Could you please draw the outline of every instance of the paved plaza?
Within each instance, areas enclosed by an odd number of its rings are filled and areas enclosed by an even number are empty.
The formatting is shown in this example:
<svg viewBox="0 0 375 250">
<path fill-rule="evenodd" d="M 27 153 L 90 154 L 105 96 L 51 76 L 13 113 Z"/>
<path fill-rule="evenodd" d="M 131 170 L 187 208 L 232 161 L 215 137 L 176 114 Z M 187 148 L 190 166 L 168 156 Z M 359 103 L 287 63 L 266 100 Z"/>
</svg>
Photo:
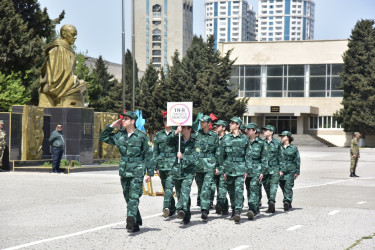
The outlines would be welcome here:
<svg viewBox="0 0 375 250">
<path fill-rule="evenodd" d="M 349 178 L 349 148 L 301 147 L 301 175 L 295 182 L 293 208 L 289 213 L 282 210 L 282 194 L 279 188 L 276 203 L 276 213 L 271 215 L 265 213 L 267 201 L 263 190 L 261 214 L 255 221 L 248 221 L 246 216 L 247 208 L 246 201 L 240 224 L 228 220 L 229 216 L 216 215 L 211 209 L 207 223 L 200 219 L 200 209 L 196 206 L 197 188 L 194 182 L 192 192 L 192 222 L 186 226 L 175 216 L 165 220 L 161 215 L 163 197 L 141 196 L 140 210 L 143 217 L 143 225 L 139 233 L 129 233 L 126 229 L 126 208 L 117 171 L 93 172 L 66 174 L 32 173 L 28 172 L 0 172 L 0 249 L 191 249 L 347 249 L 357 242 L 353 249 L 375 249 L 375 149 L 362 149 L 357 173 L 361 178 Z M 161 191 L 161 185 L 158 177 L 153 177 L 154 191 Z"/>
</svg>

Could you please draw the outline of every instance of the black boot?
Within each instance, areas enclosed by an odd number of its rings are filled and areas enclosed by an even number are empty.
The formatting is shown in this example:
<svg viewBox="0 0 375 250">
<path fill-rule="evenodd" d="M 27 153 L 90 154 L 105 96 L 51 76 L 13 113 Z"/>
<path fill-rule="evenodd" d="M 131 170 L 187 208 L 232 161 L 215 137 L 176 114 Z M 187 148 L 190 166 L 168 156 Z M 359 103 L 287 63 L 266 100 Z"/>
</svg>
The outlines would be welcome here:
<svg viewBox="0 0 375 250">
<path fill-rule="evenodd" d="M 269 202 L 268 206 L 268 210 L 267 208 L 266 213 L 275 213 L 275 203 L 273 202 Z"/>
<path fill-rule="evenodd" d="M 210 203 L 210 209 L 213 209 L 214 205 L 213 207 L 213 200 L 211 200 Z"/>
<path fill-rule="evenodd" d="M 354 173 L 356 172 L 353 173 L 354 177 L 360 177 Z"/>
<path fill-rule="evenodd" d="M 351 172 L 350 177 L 355 177 L 353 172 L 352 174 Z"/>
<path fill-rule="evenodd" d="M 234 220 L 235 215 L 235 211 L 233 210 L 232 209 L 232 214 L 230 218 L 228 219 L 230 220 Z"/>
<path fill-rule="evenodd" d="M 289 202 L 284 202 L 283 207 L 284 207 L 284 211 L 289 211 L 290 207 L 290 206 Z"/>
<path fill-rule="evenodd" d="M 136 224 L 136 226 L 135 224 L 132 230 L 132 232 L 136 232 L 140 231 L 139 225 Z"/>
<path fill-rule="evenodd" d="M 134 217 L 130 216 L 128 216 L 126 220 L 126 228 L 130 230 L 132 230 L 135 224 L 135 222 Z"/>
<path fill-rule="evenodd" d="M 215 207 L 216 211 L 216 214 L 222 214 L 222 210 L 221 206 L 217 204 Z"/>
<path fill-rule="evenodd" d="M 205 210 L 200 211 L 202 212 L 201 218 L 204 220 L 207 220 L 208 216 L 208 212 L 209 211 Z"/>
<path fill-rule="evenodd" d="M 185 217 L 185 211 L 183 210 L 179 210 L 177 214 L 177 217 L 180 219 L 184 219 Z"/>
<path fill-rule="evenodd" d="M 197 206 L 201 206 L 201 201 L 199 196 L 198 195 L 197 202 Z"/>
<path fill-rule="evenodd" d="M 240 216 L 241 212 L 240 211 L 236 211 L 234 216 L 234 220 L 236 223 L 240 222 Z"/>
</svg>

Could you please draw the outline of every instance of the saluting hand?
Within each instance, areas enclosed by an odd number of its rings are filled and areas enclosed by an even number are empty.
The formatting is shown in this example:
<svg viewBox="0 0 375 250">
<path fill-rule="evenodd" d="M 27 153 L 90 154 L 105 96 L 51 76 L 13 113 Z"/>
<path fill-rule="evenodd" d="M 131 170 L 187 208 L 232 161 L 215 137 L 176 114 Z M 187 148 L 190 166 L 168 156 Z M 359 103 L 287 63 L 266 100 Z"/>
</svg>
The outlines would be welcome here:
<svg viewBox="0 0 375 250">
<path fill-rule="evenodd" d="M 119 127 L 121 124 L 122 119 L 119 119 L 117 120 L 110 125 L 110 127 L 115 128 L 115 127 Z"/>
</svg>

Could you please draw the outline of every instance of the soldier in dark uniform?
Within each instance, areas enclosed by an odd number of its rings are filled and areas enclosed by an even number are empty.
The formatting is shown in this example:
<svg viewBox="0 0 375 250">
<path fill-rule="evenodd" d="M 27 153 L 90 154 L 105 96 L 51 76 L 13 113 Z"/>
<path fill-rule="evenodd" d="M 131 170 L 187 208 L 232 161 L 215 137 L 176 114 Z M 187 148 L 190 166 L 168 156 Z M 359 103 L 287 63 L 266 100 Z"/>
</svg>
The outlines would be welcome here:
<svg viewBox="0 0 375 250">
<path fill-rule="evenodd" d="M 121 183 L 123 190 L 123 194 L 127 204 L 127 221 L 126 228 L 133 232 L 137 232 L 142 224 L 142 219 L 138 208 L 139 204 L 139 200 L 143 192 L 143 180 L 147 167 L 147 174 L 146 181 L 149 182 L 154 173 L 154 167 L 151 162 L 152 156 L 152 151 L 148 137 L 141 131 L 135 128 L 135 123 L 138 117 L 132 111 L 128 111 L 124 114 L 120 114 L 124 117 L 116 121 L 106 127 L 100 134 L 100 140 L 106 143 L 117 146 L 121 155 L 121 159 L 119 169 L 119 174 L 121 177 Z M 113 133 L 114 127 L 119 127 L 120 125 L 125 128 Z"/>
<path fill-rule="evenodd" d="M 173 195 L 173 190 L 174 186 L 172 177 L 170 173 L 175 161 L 177 152 L 175 144 L 167 144 L 167 138 L 172 136 L 174 132 L 170 126 L 167 126 L 167 121 L 166 117 L 167 113 L 166 110 L 163 114 L 164 129 L 156 133 L 153 150 L 153 158 L 155 165 L 156 171 L 161 179 L 161 181 L 164 191 L 163 213 L 163 217 L 166 218 L 173 215 L 176 211 L 175 202 Z"/>
</svg>

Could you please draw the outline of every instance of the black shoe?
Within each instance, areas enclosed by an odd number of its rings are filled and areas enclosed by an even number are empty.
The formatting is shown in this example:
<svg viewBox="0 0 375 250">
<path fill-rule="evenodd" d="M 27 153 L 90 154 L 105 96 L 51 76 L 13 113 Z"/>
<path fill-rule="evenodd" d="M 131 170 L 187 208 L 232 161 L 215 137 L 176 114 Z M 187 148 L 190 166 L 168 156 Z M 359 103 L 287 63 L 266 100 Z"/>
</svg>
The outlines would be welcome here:
<svg viewBox="0 0 375 250">
<path fill-rule="evenodd" d="M 268 210 L 267 208 L 266 213 L 275 213 L 275 203 L 273 202 L 269 202 L 268 206 Z"/>
<path fill-rule="evenodd" d="M 169 208 L 165 208 L 164 207 L 162 216 L 165 218 L 167 218 L 170 214 Z"/>
<path fill-rule="evenodd" d="M 283 207 L 284 207 L 284 211 L 289 211 L 290 207 L 290 204 L 288 202 L 284 202 Z"/>
<path fill-rule="evenodd" d="M 350 177 L 355 177 L 353 173 L 352 174 L 351 172 Z"/>
<path fill-rule="evenodd" d="M 177 212 L 173 211 L 169 213 L 168 217 L 174 216 L 173 215 Z"/>
<path fill-rule="evenodd" d="M 234 220 L 235 214 L 234 210 L 233 212 L 232 210 L 232 214 L 230 218 L 228 219 L 230 220 Z"/>
<path fill-rule="evenodd" d="M 210 203 L 210 209 L 213 209 L 214 208 L 213 204 L 213 200 L 211 200 Z"/>
<path fill-rule="evenodd" d="M 135 224 L 135 222 L 134 217 L 130 216 L 128 216 L 126 220 L 126 228 L 130 230 L 132 230 Z"/>
<path fill-rule="evenodd" d="M 208 211 L 206 210 L 202 210 L 202 214 L 201 217 L 203 220 L 207 220 L 208 216 Z"/>
<path fill-rule="evenodd" d="M 254 215 L 253 211 L 249 210 L 247 214 L 248 220 L 253 220 L 254 219 Z"/>
<path fill-rule="evenodd" d="M 228 213 L 228 210 L 224 210 L 220 213 L 223 215 L 228 215 L 229 211 Z"/>
<path fill-rule="evenodd" d="M 236 211 L 234 216 L 234 220 L 236 223 L 240 222 L 240 212 L 238 211 Z"/>
<path fill-rule="evenodd" d="M 360 177 L 354 173 L 353 172 L 354 177 Z"/>
<path fill-rule="evenodd" d="M 197 199 L 197 206 L 201 206 L 201 201 L 199 196 Z"/>
<path fill-rule="evenodd" d="M 289 209 L 292 209 L 292 204 L 289 204 Z"/>
<path fill-rule="evenodd" d="M 215 207 L 216 211 L 216 214 L 222 214 L 222 210 L 221 206 L 217 204 Z"/>
<path fill-rule="evenodd" d="M 141 231 L 140 230 L 139 225 L 134 225 L 133 229 L 130 231 L 135 232 Z"/>
<path fill-rule="evenodd" d="M 190 223 L 190 218 L 184 218 L 183 221 L 184 225 L 186 225 Z"/>
<path fill-rule="evenodd" d="M 184 219 L 185 218 L 185 214 L 184 210 L 179 210 L 177 214 L 177 215 L 179 219 Z"/>
</svg>

